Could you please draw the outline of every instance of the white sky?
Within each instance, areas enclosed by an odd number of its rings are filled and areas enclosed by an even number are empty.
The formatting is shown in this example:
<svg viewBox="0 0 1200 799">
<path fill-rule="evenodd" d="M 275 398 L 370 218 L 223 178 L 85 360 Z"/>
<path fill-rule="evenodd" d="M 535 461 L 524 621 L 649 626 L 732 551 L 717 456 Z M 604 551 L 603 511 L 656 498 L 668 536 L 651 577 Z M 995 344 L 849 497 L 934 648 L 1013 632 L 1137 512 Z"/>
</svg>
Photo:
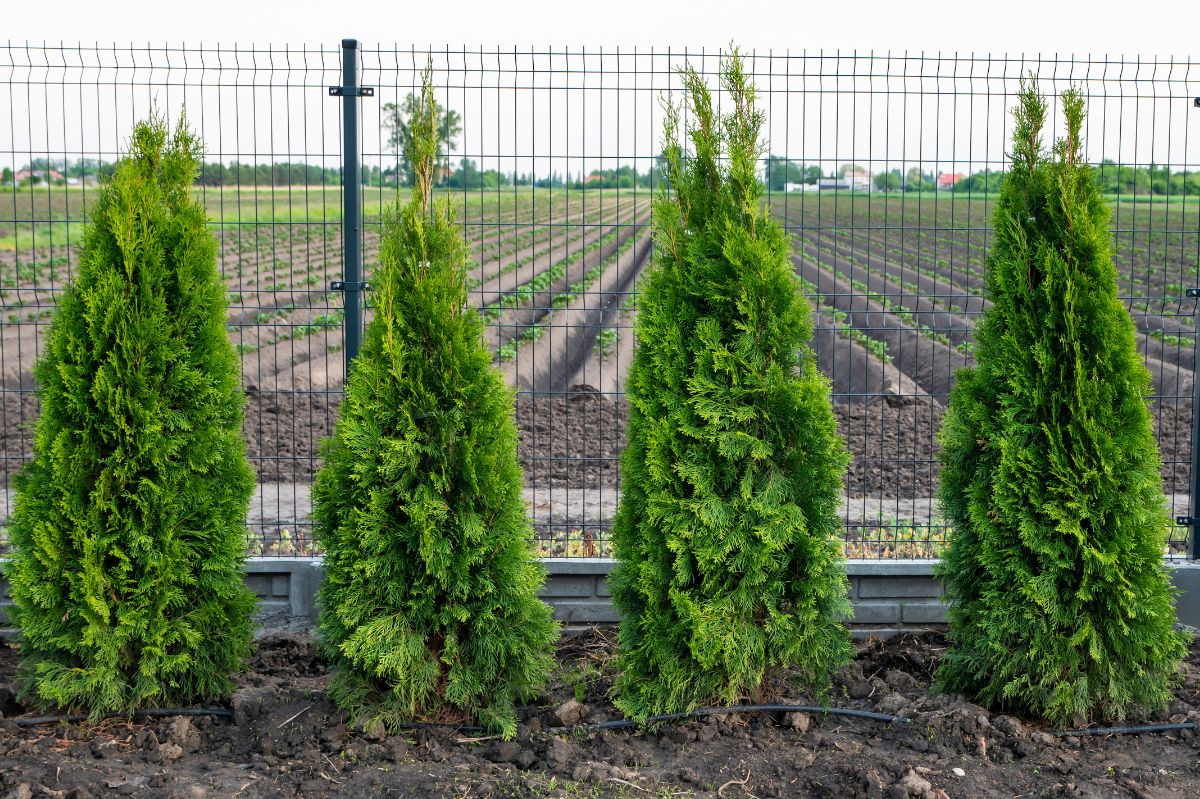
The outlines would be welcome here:
<svg viewBox="0 0 1200 799">
<path fill-rule="evenodd" d="M 933 51 L 1183 56 L 1200 52 L 1195 4 L 1187 1 L 1036 0 L 868 0 L 764 2 L 721 0 L 447 0 L 327 1 L 261 2 L 257 0 L 119 0 L 111 3 L 83 0 L 36 2 L 10 0 L 4 4 L 0 36 L 10 41 L 138 41 L 203 43 L 332 43 L 349 36 L 363 41 L 425 45 L 667 46 L 720 47 L 732 40 L 745 48 L 920 50 Z"/>
<path fill-rule="evenodd" d="M 1107 56 L 1128 62 L 1117 71 L 1125 82 L 1105 81 L 1104 67 L 1082 67 L 1090 80 L 1089 157 L 1200 170 L 1200 109 L 1192 110 L 1190 97 L 1200 94 L 1200 48 L 1194 3 L 1027 0 L 752 2 L 733 0 L 556 0 L 552 2 L 482 2 L 475 0 L 268 3 L 249 0 L 154 0 L 39 2 L 9 0 L 0 14 L 0 43 L 203 45 L 211 68 L 218 43 L 223 70 L 180 72 L 183 56 L 121 54 L 118 72 L 87 71 L 95 51 L 77 57 L 79 70 L 30 69 L 44 53 L 18 50 L 11 70 L 0 44 L 0 161 L 18 166 L 36 157 L 112 156 L 153 99 L 171 115 L 184 103 L 214 158 L 249 161 L 296 160 L 336 167 L 340 150 L 338 101 L 323 96 L 321 86 L 338 82 L 334 52 L 321 69 L 270 74 L 230 67 L 226 46 L 318 45 L 333 51 L 342 37 L 357 37 L 365 47 L 472 48 L 494 54 L 472 66 L 462 54 L 435 60 L 442 102 L 462 113 L 464 131 L 454 153 L 504 171 L 579 172 L 633 162 L 643 171 L 659 148 L 658 90 L 673 86 L 669 61 L 644 58 L 648 48 L 712 52 L 733 42 L 759 56 L 755 69 L 772 152 L 832 169 L 842 162 L 866 163 L 875 172 L 918 165 L 929 171 L 971 172 L 1002 164 L 1014 78 L 1036 63 L 1049 94 L 1067 87 L 1054 56 Z M 416 80 L 410 59 L 378 55 L 364 82 L 378 85 L 378 97 L 363 102 L 363 149 L 369 163 L 390 165 L 380 113 L 383 103 L 402 99 Z M 516 56 L 501 64 L 496 48 L 515 48 L 609 54 L 606 59 Z M 137 88 L 87 88 L 114 75 L 143 82 Z M 954 60 L 973 53 L 1015 57 L 1005 65 Z M 840 58 L 766 61 L 785 53 L 840 54 Z M 1161 66 L 1172 58 L 1198 61 L 1195 68 Z M 904 54 L 946 57 L 942 61 L 904 62 Z M 922 80 L 897 78 L 905 69 L 928 73 Z M 849 56 L 873 53 L 882 60 L 867 63 Z"/>
</svg>

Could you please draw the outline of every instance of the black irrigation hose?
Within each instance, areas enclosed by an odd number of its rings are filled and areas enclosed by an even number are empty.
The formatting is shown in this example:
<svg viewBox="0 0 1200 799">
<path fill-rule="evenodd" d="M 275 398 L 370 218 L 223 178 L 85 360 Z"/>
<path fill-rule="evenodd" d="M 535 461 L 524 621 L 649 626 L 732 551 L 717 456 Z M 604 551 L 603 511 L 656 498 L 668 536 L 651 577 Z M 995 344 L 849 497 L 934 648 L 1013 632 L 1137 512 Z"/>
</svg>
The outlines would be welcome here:
<svg viewBox="0 0 1200 799">
<path fill-rule="evenodd" d="M 1134 734 L 1180 730 L 1195 730 L 1200 728 L 1200 724 L 1193 722 L 1183 723 L 1164 723 L 1141 725 L 1109 727 L 1076 729 L 1053 733 L 1058 737 L 1079 736 L 1092 736 L 1122 734 Z"/>
<path fill-rule="evenodd" d="M 741 713 L 801 712 L 816 714 L 845 716 L 889 723 L 913 723 L 909 718 L 853 709 L 789 704 L 762 704 L 722 707 L 705 707 L 686 712 L 650 716 L 643 722 L 624 719 L 551 728 L 547 732 L 568 734 L 578 732 L 635 728 L 667 722 L 718 715 Z M 409 729 L 452 728 L 462 732 L 486 732 L 484 727 L 443 723 L 409 721 L 397 726 Z"/>
<path fill-rule="evenodd" d="M 595 729 L 622 729 L 665 722 L 719 715 L 742 713 L 798 712 L 853 717 L 888 723 L 912 723 L 912 719 L 892 715 L 852 709 L 803 705 L 779 704 L 761 704 L 723 707 L 705 707 L 686 712 L 649 716 L 643 724 L 632 720 L 615 720 L 592 724 L 577 725 L 573 728 L 562 728 L 568 731 L 574 729 L 584 730 Z"/>
<path fill-rule="evenodd" d="M 19 727 L 27 727 L 64 722 L 73 723 L 88 721 L 98 721 L 116 718 L 145 718 L 183 716 L 199 716 L 232 717 L 233 712 L 225 708 L 147 708 L 130 713 L 110 712 L 102 714 L 98 717 L 93 717 L 86 714 L 54 715 L 31 718 L 18 718 L 14 720 Z"/>
</svg>

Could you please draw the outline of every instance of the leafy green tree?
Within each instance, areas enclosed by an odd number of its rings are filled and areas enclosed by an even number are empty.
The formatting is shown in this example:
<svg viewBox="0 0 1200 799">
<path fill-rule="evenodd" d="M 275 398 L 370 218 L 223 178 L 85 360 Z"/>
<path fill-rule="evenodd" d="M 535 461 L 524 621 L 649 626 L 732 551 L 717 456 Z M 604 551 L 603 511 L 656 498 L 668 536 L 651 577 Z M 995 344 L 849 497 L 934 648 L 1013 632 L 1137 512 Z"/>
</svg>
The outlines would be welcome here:
<svg viewBox="0 0 1200 799">
<path fill-rule="evenodd" d="M 128 150 L 91 210 L 75 281 L 59 301 L 36 372 L 41 406 L 33 460 L 18 474 L 11 528 L 13 556 L 6 569 L 15 605 L 12 616 L 20 632 L 23 691 L 34 704 L 103 712 L 196 702 L 225 694 L 249 649 L 254 598 L 244 586 L 245 519 L 254 482 L 241 435 L 242 403 L 238 358 L 227 338 L 225 291 L 216 266 L 216 248 L 203 207 L 188 192 L 199 168 L 202 147 L 181 121 L 172 135 L 160 119 L 136 125 Z"/>
<path fill-rule="evenodd" d="M 463 710 L 507 738 L 516 734 L 514 703 L 534 697 L 553 665 L 551 649 L 559 631 L 548 606 L 536 597 L 545 576 L 530 547 L 531 530 L 524 505 L 511 393 L 483 341 L 483 321 L 467 303 L 465 266 L 470 256 L 448 203 L 432 203 L 438 114 L 427 69 L 422 94 L 409 122 L 415 181 L 410 203 L 390 206 L 384 216 L 373 300 L 374 316 L 348 382 L 335 435 L 324 447 L 324 463 L 313 488 L 313 525 L 325 552 L 326 576 L 319 596 L 321 649 L 333 666 L 330 695 L 361 722 L 396 730 L 400 722 L 447 708 Z"/>
<path fill-rule="evenodd" d="M 413 152 L 414 138 L 411 123 L 421 109 L 422 99 L 410 92 L 401 104 L 388 103 L 383 106 L 383 125 L 390 130 L 388 145 L 399 155 L 401 171 L 405 177 L 406 185 L 415 186 L 416 159 Z M 434 185 L 438 184 L 448 176 L 450 171 L 450 155 L 462 130 L 460 112 L 445 109 L 434 100 L 437 142 L 435 153 Z"/>
<path fill-rule="evenodd" d="M 770 155 L 767 159 L 765 167 L 765 182 L 768 189 L 773 192 L 779 192 L 784 191 L 789 183 L 798 184 L 804 182 L 805 178 L 803 165 L 778 156 Z"/>
<path fill-rule="evenodd" d="M 881 173 L 875 176 L 874 183 L 876 189 L 886 192 L 901 190 L 902 180 L 898 170 L 894 170 Z"/>
<path fill-rule="evenodd" d="M 920 167 L 911 167 L 906 171 L 903 183 L 905 191 L 922 191 L 931 190 L 933 181 L 932 175 L 924 173 Z"/>
<path fill-rule="evenodd" d="M 1185 650 L 1185 635 L 1175 632 L 1173 599 L 1162 557 L 1169 523 L 1162 490 L 1159 459 L 1145 396 L 1150 392 L 1149 376 L 1136 347 L 1134 325 L 1119 295 L 1110 249 L 1107 205 L 1098 192 L 1092 169 L 1082 161 L 1083 96 L 1076 89 L 1062 93 L 1066 135 L 1048 154 L 1040 144 L 1047 106 L 1032 83 L 1024 84 L 1015 113 L 1012 164 L 1004 178 L 994 213 L 995 237 L 988 261 L 986 289 L 991 302 L 976 336 L 976 367 L 959 372 L 942 434 L 940 500 L 954 531 L 940 571 L 950 600 L 952 650 L 943 658 L 937 677 L 946 690 L 972 694 L 988 705 L 1021 710 L 1060 724 L 1143 715 L 1165 705 Z"/>
<path fill-rule="evenodd" d="M 11 186 L 14 180 L 14 174 L 12 169 L 5 166 L 0 174 L 0 185 L 7 186 Z"/>
<path fill-rule="evenodd" d="M 951 191 L 955 193 L 974 194 L 995 194 L 1001 190 L 1001 185 L 1006 173 L 996 170 L 987 169 L 974 173 L 960 180 L 951 187 Z"/>
<path fill-rule="evenodd" d="M 613 530 L 616 564 L 610 584 L 621 615 L 617 706 L 635 718 L 759 694 L 767 667 L 792 665 L 820 688 L 851 653 L 843 621 L 848 615 L 838 504 L 849 455 L 836 431 L 828 381 L 818 373 L 810 347 L 813 319 L 789 260 L 790 238 L 767 214 L 757 174 L 763 118 L 741 58 L 735 53 L 721 68 L 731 112 L 716 116 L 709 90 L 695 70 L 684 71 L 693 152 L 686 154 L 679 138 L 680 109 L 669 105 L 664 134 L 669 188 L 660 188 L 654 204 L 655 259 L 642 283 L 637 316 L 637 345 L 626 385 L 630 408 L 627 446 L 622 459 L 622 492 Z"/>
<path fill-rule="evenodd" d="M 494 189 L 500 186 L 510 185 L 512 181 L 508 175 L 493 169 L 481 171 L 472 159 L 462 158 L 457 171 L 445 180 L 445 185 L 451 188 L 462 189 Z"/>
</svg>

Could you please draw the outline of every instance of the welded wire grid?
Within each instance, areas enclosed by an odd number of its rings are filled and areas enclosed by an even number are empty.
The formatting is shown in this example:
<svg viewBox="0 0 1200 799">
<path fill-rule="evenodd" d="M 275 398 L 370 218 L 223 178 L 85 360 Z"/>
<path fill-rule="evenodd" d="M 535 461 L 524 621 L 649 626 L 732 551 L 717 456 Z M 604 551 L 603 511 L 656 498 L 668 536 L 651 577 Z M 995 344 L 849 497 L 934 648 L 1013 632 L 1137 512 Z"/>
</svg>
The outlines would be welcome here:
<svg viewBox="0 0 1200 799">
<path fill-rule="evenodd" d="M 997 172 L 1004 169 L 1019 78 L 1032 72 L 1051 99 L 1051 137 L 1062 128 L 1056 94 L 1077 85 L 1088 97 L 1088 160 L 1106 164 L 1120 292 L 1138 323 L 1138 344 L 1154 378 L 1152 404 L 1171 515 L 1188 515 L 1196 304 L 1185 292 L 1200 281 L 1200 180 L 1195 155 L 1200 87 L 1187 62 L 924 54 L 749 52 L 747 58 L 765 115 L 763 167 L 771 213 L 794 235 L 793 261 L 815 312 L 814 352 L 832 386 L 839 425 L 853 455 L 845 499 L 846 553 L 859 558 L 936 556 L 947 534 L 936 507 L 937 436 L 954 370 L 970 363 L 972 332 L 984 307 L 982 286 Z M 636 279 L 650 260 L 649 213 L 661 146 L 662 98 L 682 99 L 677 68 L 690 63 L 716 87 L 722 52 L 621 49 L 371 47 L 361 49 L 359 84 L 376 88 L 361 104 L 366 279 L 370 280 L 383 206 L 407 195 L 397 116 L 431 61 L 438 103 L 459 118 L 439 157 L 439 195 L 449 200 L 471 248 L 469 294 L 487 322 L 487 341 L 515 394 L 527 498 L 540 553 L 549 556 L 605 556 L 617 498 L 626 413 L 623 384 L 633 344 Z M 0 125 L 0 145 L 14 172 L 37 159 L 115 159 L 130 126 L 156 101 L 171 119 L 183 102 L 227 185 L 200 187 L 222 241 L 222 267 L 231 291 L 230 330 L 241 352 L 248 397 L 246 430 L 260 485 L 251 514 L 251 551 L 294 555 L 312 552 L 307 500 L 319 440 L 330 432 L 342 386 L 342 297 L 328 292 L 329 280 L 342 277 L 340 228 L 341 101 L 326 95 L 342 79 L 339 47 L 60 47 L 8 46 L 9 137 Z M 47 314 L 71 269 L 91 183 L 0 188 L 0 259 L 3 281 L 3 481 L 28 457 L 34 405 L 30 369 Z M 283 162 L 310 164 L 316 171 L 276 177 Z M 1183 554 L 1188 530 L 1176 527 L 1169 551 Z M 260 171 L 229 170 L 235 159 Z"/>
<path fill-rule="evenodd" d="M 307 490 L 317 466 L 316 442 L 329 433 L 342 389 L 341 296 L 328 291 L 330 281 L 341 276 L 340 107 L 326 96 L 326 86 L 340 83 L 340 48 L 137 45 L 8 45 L 0 55 L 4 99 L 0 99 L 0 168 L 7 168 L 0 192 L 0 285 L 3 322 L 0 358 L 3 445 L 0 485 L 7 487 L 19 466 L 31 455 L 36 404 L 32 370 L 55 304 L 75 269 L 84 221 L 108 166 L 123 152 L 134 124 L 156 110 L 174 127 L 182 111 L 208 151 L 195 192 L 206 206 L 219 249 L 219 268 L 228 288 L 228 331 L 241 359 L 246 398 L 244 427 L 250 459 L 260 481 L 250 507 L 249 548 L 255 554 L 302 554 L 312 551 Z"/>
</svg>

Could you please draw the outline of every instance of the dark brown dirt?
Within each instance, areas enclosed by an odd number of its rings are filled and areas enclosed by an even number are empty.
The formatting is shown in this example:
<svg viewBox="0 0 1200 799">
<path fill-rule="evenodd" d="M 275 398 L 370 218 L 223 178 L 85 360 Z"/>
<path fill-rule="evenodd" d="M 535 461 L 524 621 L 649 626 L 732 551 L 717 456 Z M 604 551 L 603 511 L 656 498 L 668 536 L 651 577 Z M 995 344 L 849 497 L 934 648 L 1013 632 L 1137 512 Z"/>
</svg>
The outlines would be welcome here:
<svg viewBox="0 0 1200 799">
<path fill-rule="evenodd" d="M 1061 739 L 1042 726 L 986 710 L 958 696 L 931 694 L 929 678 L 946 643 L 938 633 L 859 643 L 857 660 L 837 674 L 831 704 L 907 717 L 912 723 L 883 723 L 816 714 L 730 715 L 667 725 L 653 731 L 562 731 L 562 718 L 590 723 L 618 716 L 609 700 L 613 630 L 603 629 L 563 638 L 558 650 L 559 671 L 541 699 L 523 708 L 518 740 L 509 743 L 454 729 L 428 728 L 390 737 L 354 729 L 324 695 L 326 676 L 306 635 L 263 640 L 230 703 L 233 718 L 168 718 L 145 723 L 114 720 L 98 724 L 62 724 L 20 729 L 11 718 L 23 710 L 10 699 L 16 653 L 0 648 L 0 705 L 10 717 L 0 720 L 0 796 L 72 798 L 119 796 L 200 799 L 204 797 L 623 797 L 878 797 L 937 799 L 972 797 L 1192 797 L 1200 795 L 1200 740 L 1194 731 Z M 1200 653 L 1194 647 L 1183 673 L 1176 700 L 1158 718 L 1198 721 Z M 768 682 L 771 701 L 811 703 L 783 671 Z"/>
<path fill-rule="evenodd" d="M 617 486 L 619 457 L 624 446 L 628 409 L 623 397 L 608 397 L 583 386 L 563 395 L 536 398 L 522 395 L 516 402 L 516 418 L 520 434 L 519 448 L 528 486 Z M 854 458 L 846 478 L 850 496 L 921 497 L 934 495 L 937 484 L 937 434 L 945 410 L 933 400 L 892 398 L 834 405 L 840 429 Z M 250 392 L 247 398 L 245 429 L 249 454 L 262 482 L 311 482 L 319 465 L 319 443 L 333 432 L 340 392 Z M 1159 438 L 1166 491 L 1187 492 L 1190 459 L 1191 401 L 1155 404 L 1152 415 Z M 37 405 L 32 395 L 0 392 L 0 463 L 2 486 L 32 451 L 32 427 Z"/>
</svg>

